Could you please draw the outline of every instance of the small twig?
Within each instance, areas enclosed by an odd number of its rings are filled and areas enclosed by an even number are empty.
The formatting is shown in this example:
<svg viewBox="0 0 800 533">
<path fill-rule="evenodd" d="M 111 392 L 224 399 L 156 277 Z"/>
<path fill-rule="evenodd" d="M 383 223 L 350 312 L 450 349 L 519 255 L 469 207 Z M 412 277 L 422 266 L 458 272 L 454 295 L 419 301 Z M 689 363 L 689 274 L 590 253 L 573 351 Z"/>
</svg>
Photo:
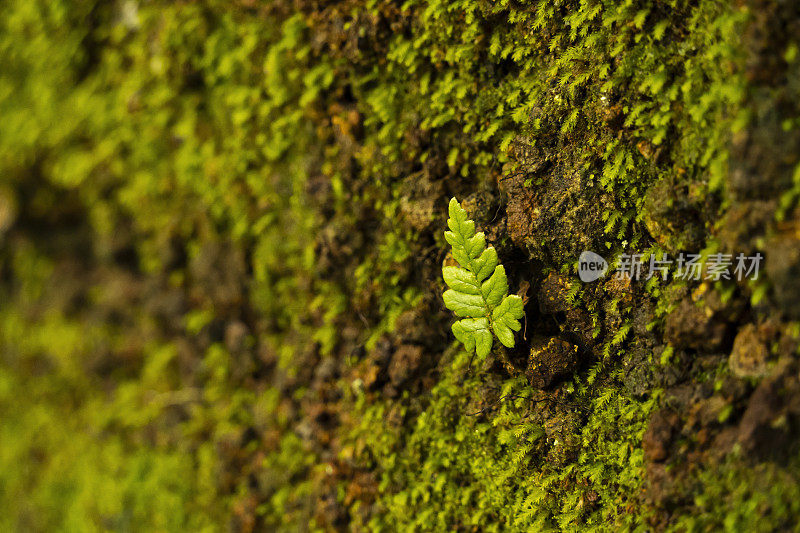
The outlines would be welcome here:
<svg viewBox="0 0 800 533">
<path fill-rule="evenodd" d="M 527 341 L 527 313 L 524 317 L 524 324 L 523 335 L 523 339 Z"/>
<path fill-rule="evenodd" d="M 494 215 L 493 219 L 489 222 L 490 224 L 494 222 L 496 220 L 500 210 L 502 209 L 502 205 L 498 205 L 498 207 Z"/>
<path fill-rule="evenodd" d="M 522 169 L 522 171 L 521 171 L 504 176 L 501 177 L 498 181 L 502 182 L 503 181 L 507 179 L 510 179 L 518 177 L 530 173 Z"/>
</svg>

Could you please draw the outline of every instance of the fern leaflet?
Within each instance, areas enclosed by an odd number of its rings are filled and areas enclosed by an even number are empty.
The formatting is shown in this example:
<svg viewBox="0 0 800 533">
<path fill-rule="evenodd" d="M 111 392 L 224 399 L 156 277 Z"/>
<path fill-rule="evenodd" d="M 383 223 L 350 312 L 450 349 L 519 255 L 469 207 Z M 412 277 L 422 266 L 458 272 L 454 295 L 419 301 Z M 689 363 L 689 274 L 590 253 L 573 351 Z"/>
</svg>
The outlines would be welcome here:
<svg viewBox="0 0 800 533">
<path fill-rule="evenodd" d="M 491 245 L 487 248 L 484 233 L 475 231 L 475 226 L 457 200 L 452 198 L 449 204 L 448 230 L 444 237 L 452 247 L 453 256 L 460 266 L 443 266 L 443 278 L 449 289 L 444 292 L 443 297 L 446 307 L 454 312 L 460 319 L 453 324 L 452 330 L 456 338 L 463 343 L 468 352 L 475 351 L 481 359 L 490 353 L 493 343 L 493 333 L 503 345 L 510 348 L 515 345 L 514 333 L 521 328 L 519 320 L 524 314 L 522 299 L 516 295 L 508 295 L 508 283 L 503 265 L 499 265 L 496 251 Z"/>
</svg>

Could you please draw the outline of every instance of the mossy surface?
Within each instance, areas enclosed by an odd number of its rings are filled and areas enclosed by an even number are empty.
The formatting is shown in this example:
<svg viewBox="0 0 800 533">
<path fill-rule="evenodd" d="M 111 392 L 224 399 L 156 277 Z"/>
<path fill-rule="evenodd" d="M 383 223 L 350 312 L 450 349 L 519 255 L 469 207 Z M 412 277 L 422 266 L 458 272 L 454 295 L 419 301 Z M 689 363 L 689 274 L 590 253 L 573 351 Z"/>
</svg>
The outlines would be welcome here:
<svg viewBox="0 0 800 533">
<path fill-rule="evenodd" d="M 790 2 L 595 0 L 542 2 L 234 1 L 167 2 L 34 1 L 0 3 L 0 530 L 20 531 L 163 530 L 475 530 L 788 530 L 798 521 L 800 394 L 797 359 L 800 284 L 799 10 Z M 500 256 L 511 290 L 525 301 L 526 317 L 513 349 L 475 361 L 451 337 L 452 316 L 442 303 L 447 201 L 455 195 Z M 575 263 L 583 249 L 598 252 L 616 268 L 621 253 L 763 253 L 765 265 L 758 281 L 578 280 Z"/>
</svg>

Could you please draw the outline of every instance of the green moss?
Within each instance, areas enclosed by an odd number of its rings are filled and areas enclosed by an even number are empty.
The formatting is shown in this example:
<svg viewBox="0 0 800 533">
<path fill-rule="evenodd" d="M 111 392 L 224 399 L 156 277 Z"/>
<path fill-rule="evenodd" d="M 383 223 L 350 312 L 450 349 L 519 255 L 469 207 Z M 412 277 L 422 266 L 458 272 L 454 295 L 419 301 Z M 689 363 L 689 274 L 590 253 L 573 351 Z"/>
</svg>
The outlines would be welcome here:
<svg viewBox="0 0 800 533">
<path fill-rule="evenodd" d="M 643 456 L 638 445 L 655 398 L 641 404 L 616 388 L 600 388 L 597 398 L 589 401 L 587 385 L 579 383 L 570 386 L 574 393 L 566 399 L 556 399 L 546 393 L 535 398 L 524 379 L 511 380 L 491 386 L 474 377 L 464 378 L 468 358 L 464 353 L 454 361 L 443 359 L 442 379 L 431 391 L 420 412 L 406 412 L 404 426 L 388 428 L 385 407 L 377 405 L 369 406 L 361 396 L 354 403 L 364 409 L 360 424 L 351 435 L 352 447 L 361 466 L 383 472 L 380 482 L 382 496 L 377 511 L 364 525 L 376 529 L 406 529 L 435 530 L 478 527 L 491 530 L 508 530 L 644 527 L 647 514 L 631 507 L 634 496 L 642 489 Z M 387 427 L 376 435 L 376 426 Z"/>
<path fill-rule="evenodd" d="M 515 530 L 648 528 L 653 510 L 642 494 L 645 471 L 641 440 L 647 420 L 662 394 L 658 387 L 634 395 L 625 378 L 633 360 L 652 375 L 672 363 L 673 351 L 638 343 L 643 327 L 634 301 L 614 288 L 571 286 L 569 304 L 587 311 L 599 354 L 553 391 L 543 392 L 495 367 L 468 369 L 469 358 L 449 343 L 449 318 L 440 303 L 446 198 L 469 198 L 514 282 L 532 281 L 533 271 L 571 273 L 576 256 L 587 244 L 609 258 L 622 252 L 718 245 L 707 236 L 732 197 L 726 187 L 732 135 L 750 127 L 754 112 L 741 31 L 751 20 L 747 8 L 711 1 L 539 2 L 346 1 L 322 5 L 300 2 L 17 2 L 0 4 L 0 442 L 0 529 L 62 530 L 234 528 L 280 530 L 334 527 Z M 721 466 L 720 481 L 703 471 L 693 506 L 674 522 L 688 527 L 751 524 L 759 511 L 772 506 L 776 525 L 797 512 L 781 493 L 789 479 L 770 470 L 775 490 L 756 494 L 758 470 L 735 462 Z M 652 281 L 641 298 L 656 303 L 646 326 L 656 332 L 685 287 Z M 536 218 L 512 227 L 513 202 L 541 207 Z M 781 216 L 788 217 L 798 196 L 795 185 L 783 192 Z M 423 356 L 414 365 L 392 359 L 401 348 Z M 796 65 L 796 48 L 786 45 L 785 62 Z M 636 378 L 636 390 L 654 382 Z"/>
<path fill-rule="evenodd" d="M 755 531 L 789 530 L 795 527 L 798 512 L 796 486 L 792 473 L 797 467 L 795 456 L 786 467 L 770 462 L 745 467 L 742 456 L 733 455 L 717 470 L 704 472 L 698 477 L 703 487 L 694 498 L 691 512 L 679 517 L 675 525 L 677 529 L 738 531 L 744 529 Z"/>
</svg>

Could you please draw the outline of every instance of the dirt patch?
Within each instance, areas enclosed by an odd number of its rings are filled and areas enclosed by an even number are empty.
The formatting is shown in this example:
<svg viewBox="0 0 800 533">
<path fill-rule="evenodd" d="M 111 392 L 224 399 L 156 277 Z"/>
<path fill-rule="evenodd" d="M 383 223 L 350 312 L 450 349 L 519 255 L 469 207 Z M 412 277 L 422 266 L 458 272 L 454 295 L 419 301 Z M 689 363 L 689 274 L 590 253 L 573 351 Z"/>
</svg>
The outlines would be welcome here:
<svg viewBox="0 0 800 533">
<path fill-rule="evenodd" d="M 499 182 L 499 189 L 508 200 L 506 209 L 508 235 L 515 244 L 529 251 L 532 256 L 546 258 L 549 263 L 559 265 L 576 258 L 584 250 L 600 249 L 605 225 L 602 216 L 603 211 L 613 211 L 613 197 L 583 179 L 584 169 L 579 161 L 575 145 L 563 146 L 548 146 L 543 139 L 534 147 L 519 138 L 514 145 L 514 156 L 521 170 L 508 169 Z"/>
<path fill-rule="evenodd" d="M 526 373 L 530 385 L 540 390 L 548 387 L 558 380 L 572 373 L 578 366 L 579 361 L 578 354 L 578 347 L 564 340 L 556 338 L 536 338 L 532 340 Z"/>
</svg>

